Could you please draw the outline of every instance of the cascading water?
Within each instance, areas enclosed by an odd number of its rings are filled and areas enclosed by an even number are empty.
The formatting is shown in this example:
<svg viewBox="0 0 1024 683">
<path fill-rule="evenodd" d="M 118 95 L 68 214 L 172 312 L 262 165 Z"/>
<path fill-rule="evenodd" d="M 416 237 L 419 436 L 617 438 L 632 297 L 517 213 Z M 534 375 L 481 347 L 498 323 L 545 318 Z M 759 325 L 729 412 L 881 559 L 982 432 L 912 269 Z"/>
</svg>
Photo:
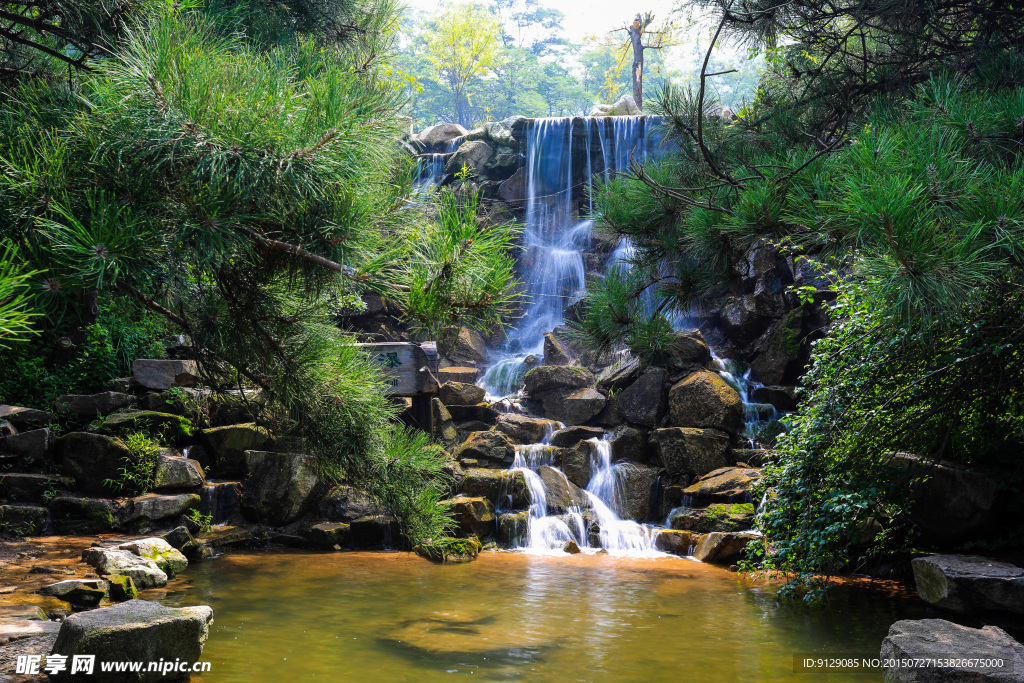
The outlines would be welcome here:
<svg viewBox="0 0 1024 683">
<path fill-rule="evenodd" d="M 590 439 L 585 442 L 590 448 L 591 478 L 585 490 L 587 505 L 568 509 L 562 514 L 549 514 L 546 488 L 536 469 L 542 466 L 552 467 L 559 476 L 566 477 L 560 470 L 553 467 L 555 449 L 545 443 L 518 446 L 513 468 L 523 474 L 529 495 L 528 528 L 524 537 L 518 539 L 517 547 L 536 554 L 560 554 L 566 543 L 573 540 L 583 552 L 595 552 L 603 548 L 611 554 L 635 556 L 662 554 L 654 548 L 656 529 L 622 517 L 625 511 L 625 494 L 623 490 L 623 475 L 626 469 L 635 466 L 629 463 L 612 463 L 610 442 L 602 439 Z M 598 529 L 596 540 L 592 534 L 591 527 Z"/>
</svg>

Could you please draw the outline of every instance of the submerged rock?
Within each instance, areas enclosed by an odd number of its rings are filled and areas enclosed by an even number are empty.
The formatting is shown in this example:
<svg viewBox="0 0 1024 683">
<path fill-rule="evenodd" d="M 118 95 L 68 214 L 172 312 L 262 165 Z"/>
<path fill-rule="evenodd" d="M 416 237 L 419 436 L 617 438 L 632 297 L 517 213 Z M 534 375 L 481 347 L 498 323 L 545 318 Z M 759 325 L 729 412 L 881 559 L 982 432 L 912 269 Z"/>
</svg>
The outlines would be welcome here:
<svg viewBox="0 0 1024 683">
<path fill-rule="evenodd" d="M 66 656 L 70 664 L 74 655 L 94 655 L 97 663 L 93 675 L 88 679 L 99 681 L 187 681 L 191 674 L 176 672 L 148 672 L 134 676 L 127 676 L 123 673 L 103 672 L 98 663 L 124 661 L 156 662 L 160 660 L 194 662 L 200 661 L 213 617 L 213 610 L 207 606 L 168 608 L 157 603 L 135 599 L 110 607 L 74 614 L 67 617 L 61 625 L 52 653 Z M 82 675 L 72 676 L 70 666 L 55 676 L 55 680 L 75 680 Z"/>
<path fill-rule="evenodd" d="M 883 661 L 904 660 L 904 666 L 884 668 L 885 683 L 933 683 L 956 682 L 984 683 L 989 682 L 1007 683 L 1024 681 L 1024 673 L 1020 668 L 1024 660 L 1024 647 L 999 627 L 985 626 L 979 629 L 958 625 L 942 619 L 900 620 L 892 625 L 881 646 L 880 657 Z M 996 666 L 978 666 L 983 663 Z"/>
<path fill-rule="evenodd" d="M 960 555 L 934 555 L 912 559 L 912 566 L 917 590 L 922 599 L 938 607 L 961 613 L 993 611 L 1024 614 L 1024 568 L 978 556 Z"/>
<path fill-rule="evenodd" d="M 713 428 L 730 434 L 738 434 L 743 428 L 743 404 L 739 393 L 717 374 L 706 370 L 697 370 L 675 384 L 669 389 L 668 406 L 669 413 L 668 422 L 671 427 Z"/>
<path fill-rule="evenodd" d="M 672 511 L 669 516 L 669 524 L 673 529 L 686 530 L 700 533 L 713 532 L 725 532 L 749 530 L 753 527 L 755 511 L 753 504 L 726 504 L 713 504 L 703 508 L 682 507 Z"/>
</svg>

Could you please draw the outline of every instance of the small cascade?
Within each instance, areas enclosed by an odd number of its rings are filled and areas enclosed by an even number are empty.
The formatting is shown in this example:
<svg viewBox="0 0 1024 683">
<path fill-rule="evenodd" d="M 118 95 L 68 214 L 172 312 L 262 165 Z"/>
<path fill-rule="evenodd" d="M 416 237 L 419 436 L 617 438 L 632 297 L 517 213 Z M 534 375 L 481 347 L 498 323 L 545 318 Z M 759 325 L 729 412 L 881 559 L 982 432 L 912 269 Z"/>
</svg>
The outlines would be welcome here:
<svg viewBox="0 0 1024 683">
<path fill-rule="evenodd" d="M 536 554 L 560 554 L 567 542 L 574 541 L 583 552 L 595 553 L 602 548 L 615 555 L 644 556 L 659 556 L 664 554 L 656 550 L 654 540 L 656 529 L 621 517 L 625 507 L 622 476 L 626 468 L 635 466 L 628 463 L 612 464 L 610 441 L 591 439 L 586 442 L 590 447 L 592 476 L 585 490 L 588 506 L 568 509 L 563 514 L 553 515 L 548 513 L 547 493 L 542 478 L 536 471 L 541 466 L 551 467 L 568 483 L 561 470 L 553 466 L 555 459 L 555 449 L 547 444 L 518 445 L 513 469 L 523 473 L 529 494 L 528 527 L 525 534 L 516 541 L 516 547 Z"/>
</svg>

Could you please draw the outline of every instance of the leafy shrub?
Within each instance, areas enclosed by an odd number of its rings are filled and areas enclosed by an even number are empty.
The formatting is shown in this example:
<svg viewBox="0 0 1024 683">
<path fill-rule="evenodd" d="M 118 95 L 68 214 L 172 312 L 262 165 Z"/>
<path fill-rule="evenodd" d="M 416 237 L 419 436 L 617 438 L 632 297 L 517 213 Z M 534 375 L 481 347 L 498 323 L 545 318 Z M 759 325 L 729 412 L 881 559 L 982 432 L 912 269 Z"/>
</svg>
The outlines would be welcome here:
<svg viewBox="0 0 1024 683">
<path fill-rule="evenodd" d="M 122 439 L 132 454 L 123 460 L 123 464 L 116 479 L 107 479 L 103 482 L 107 487 L 120 494 L 134 496 L 146 493 L 152 485 L 154 472 L 160 454 L 160 445 L 143 432 L 134 432 L 126 435 Z"/>
</svg>

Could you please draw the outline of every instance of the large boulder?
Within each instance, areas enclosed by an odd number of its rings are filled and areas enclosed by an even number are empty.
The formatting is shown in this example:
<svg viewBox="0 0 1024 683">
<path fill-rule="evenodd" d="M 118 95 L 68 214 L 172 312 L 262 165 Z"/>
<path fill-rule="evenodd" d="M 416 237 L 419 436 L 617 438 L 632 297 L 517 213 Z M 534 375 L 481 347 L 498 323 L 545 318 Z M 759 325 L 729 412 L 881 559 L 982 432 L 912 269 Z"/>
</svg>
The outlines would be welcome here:
<svg viewBox="0 0 1024 683">
<path fill-rule="evenodd" d="M 730 532 L 712 532 L 702 536 L 694 549 L 693 555 L 698 561 L 721 564 L 732 564 L 742 558 L 744 550 L 747 544 L 757 537 L 756 533 Z"/>
<path fill-rule="evenodd" d="M 515 444 L 532 444 L 539 443 L 555 433 L 559 429 L 560 425 L 557 421 L 539 418 L 533 418 L 522 415 L 509 413 L 500 416 L 497 421 L 496 429 L 506 434 Z"/>
<path fill-rule="evenodd" d="M 978 556 L 960 555 L 934 555 L 912 559 L 912 566 L 917 590 L 922 599 L 940 608 L 962 613 L 994 611 L 1024 614 L 1024 568 Z"/>
<path fill-rule="evenodd" d="M 528 189 L 527 184 L 527 175 L 523 168 L 518 168 L 512 176 L 502 182 L 498 189 L 498 196 L 506 203 L 512 205 L 521 205 L 526 202 Z"/>
<path fill-rule="evenodd" d="M 663 390 L 666 378 L 666 371 L 661 368 L 651 368 L 645 372 L 635 381 L 615 397 L 619 413 L 632 423 L 651 428 L 656 427 L 660 422 L 665 410 L 665 394 Z"/>
<path fill-rule="evenodd" d="M 751 529 L 754 524 L 754 505 L 747 503 L 732 504 L 726 503 L 716 503 L 703 508 L 680 507 L 672 511 L 669 516 L 669 524 L 673 529 L 684 530 L 701 533 L 712 532 L 720 532 L 743 531 Z"/>
<path fill-rule="evenodd" d="M 482 140 L 474 140 L 463 143 L 447 162 L 444 170 L 445 174 L 452 174 L 459 173 L 465 168 L 474 175 L 480 175 L 493 157 L 493 148 Z"/>
<path fill-rule="evenodd" d="M 293 453 L 278 453 L 252 450 L 245 453 L 247 475 L 243 484 L 242 507 L 247 513 L 261 522 L 274 525 L 286 524 L 296 520 L 315 503 L 314 495 L 320 484 L 314 457 L 308 455 Z"/>
<path fill-rule="evenodd" d="M 188 567 L 188 562 L 185 556 L 177 549 L 172 546 L 163 538 L 151 537 L 128 542 L 118 545 L 117 549 L 128 551 L 140 557 L 151 561 L 171 579 Z"/>
<path fill-rule="evenodd" d="M 591 449 L 586 442 L 580 442 L 571 448 L 559 448 L 559 458 L 562 470 L 570 482 L 582 488 L 587 486 L 592 476 Z"/>
<path fill-rule="evenodd" d="M 540 466 L 537 471 L 543 483 L 546 496 L 546 502 L 548 514 L 561 514 L 576 509 L 589 507 L 589 499 L 583 490 L 568 480 L 564 474 L 558 470 L 548 466 Z"/>
<path fill-rule="evenodd" d="M 902 620 L 894 623 L 882 643 L 879 657 L 883 662 L 883 680 L 887 683 L 1019 683 L 1024 681 L 1024 647 L 1000 628 L 990 625 L 977 629 L 964 626 L 940 619 Z M 891 666 L 895 662 L 899 662 L 900 666 Z"/>
<path fill-rule="evenodd" d="M 518 547 L 526 544 L 529 532 L 529 520 L 530 516 L 528 511 L 519 511 L 517 512 L 506 512 L 498 514 L 497 521 L 497 533 L 498 541 L 507 547 Z"/>
<path fill-rule="evenodd" d="M 552 332 L 544 332 L 543 354 L 545 366 L 557 366 L 568 365 L 572 360 L 567 350 Z"/>
<path fill-rule="evenodd" d="M 126 521 L 148 520 L 153 522 L 178 517 L 200 503 L 200 496 L 195 493 L 185 493 L 173 495 L 166 495 L 151 493 L 131 499 L 129 514 Z"/>
<path fill-rule="evenodd" d="M 557 430 L 551 435 L 550 444 L 556 447 L 573 447 L 580 442 L 586 440 L 596 438 L 602 438 L 604 435 L 604 430 L 600 428 L 576 425 Z"/>
<path fill-rule="evenodd" d="M 774 322 L 769 329 L 749 347 L 754 358 L 750 365 L 750 377 L 753 381 L 767 385 L 795 384 L 803 370 L 809 351 L 806 341 L 807 336 L 803 329 L 805 314 L 799 310 L 793 310 Z"/>
<path fill-rule="evenodd" d="M 486 342 L 478 332 L 465 327 L 459 328 L 448 328 L 442 331 L 437 340 L 438 349 L 444 357 L 458 365 L 476 366 L 484 362 L 486 358 Z"/>
<path fill-rule="evenodd" d="M 689 554 L 689 550 L 693 542 L 693 536 L 691 532 L 682 530 L 670 530 L 662 529 L 657 531 L 654 538 L 655 548 L 660 550 L 678 555 L 685 556 Z"/>
<path fill-rule="evenodd" d="M 601 370 L 596 376 L 596 382 L 598 386 L 609 390 L 620 391 L 635 382 L 642 373 L 642 364 L 639 358 L 630 357 L 624 360 L 617 360 L 611 365 Z"/>
<path fill-rule="evenodd" d="M 949 462 L 935 463 L 929 459 L 906 453 L 895 453 L 891 460 L 897 477 L 904 478 L 909 474 L 920 479 L 913 496 L 913 502 L 910 509 L 910 519 L 917 527 L 926 541 L 944 545 L 954 544 L 966 539 L 987 522 L 998 492 L 998 482 L 992 477 L 965 469 Z"/>
<path fill-rule="evenodd" d="M 542 399 L 544 413 L 547 418 L 560 422 L 566 425 L 581 425 L 600 413 L 607 401 L 604 395 L 592 388 L 583 388 L 572 390 L 555 390 L 547 392 Z"/>
<path fill-rule="evenodd" d="M 208 474 L 218 476 L 241 475 L 245 473 L 245 451 L 262 449 L 272 441 L 270 433 L 264 428 L 252 423 L 238 424 L 204 429 L 201 433 L 209 460 L 203 463 Z"/>
<path fill-rule="evenodd" d="M 696 429 L 672 427 L 654 430 L 651 435 L 651 439 L 662 465 L 666 470 L 673 483 L 688 483 L 690 477 L 704 475 L 728 465 L 728 453 L 730 438 L 726 433 L 712 429 Z"/>
<path fill-rule="evenodd" d="M 758 314 L 755 300 L 752 294 L 724 299 L 719 311 L 719 324 L 725 335 L 739 346 L 745 346 L 755 340 L 763 333 L 770 321 L 763 318 Z"/>
<path fill-rule="evenodd" d="M 443 502 L 451 507 L 455 521 L 458 526 L 458 536 L 476 536 L 481 539 L 494 535 L 496 528 L 496 521 L 494 504 L 487 498 L 479 497 L 458 496 Z"/>
<path fill-rule="evenodd" d="M 136 402 L 136 398 L 131 395 L 118 392 L 109 391 L 88 395 L 65 395 L 57 398 L 56 405 L 58 412 L 73 417 L 76 421 L 87 422 L 109 414 L 113 412 L 130 406 Z"/>
<path fill-rule="evenodd" d="M 152 489 L 156 490 L 165 489 L 188 489 L 202 487 L 205 483 L 205 477 L 201 466 L 196 460 L 177 456 L 166 450 L 160 453 L 154 472 Z"/>
<path fill-rule="evenodd" d="M 710 348 L 699 329 L 678 331 L 669 349 L 670 366 L 674 369 L 684 369 L 707 365 L 711 360 Z"/>
<path fill-rule="evenodd" d="M 656 495 L 657 483 L 661 470 L 657 468 L 629 463 L 623 463 L 616 466 L 616 475 L 622 500 L 617 501 L 618 512 L 621 517 L 639 522 L 646 522 L 651 518 L 652 504 Z"/>
<path fill-rule="evenodd" d="M 465 128 L 458 124 L 452 123 L 441 123 L 427 128 L 414 136 L 414 140 L 425 145 L 429 148 L 434 149 L 442 148 L 450 142 L 457 138 L 466 136 L 469 132 Z"/>
<path fill-rule="evenodd" d="M 625 94 L 613 104 L 598 104 L 593 107 L 587 116 L 593 117 L 614 116 L 637 116 L 643 114 L 632 95 Z"/>
<path fill-rule="evenodd" d="M 513 463 L 515 456 L 515 446 L 507 434 L 499 431 L 480 431 L 470 433 L 466 439 L 456 450 L 454 454 L 455 458 L 460 461 L 471 460 L 484 467 L 503 467 Z"/>
<path fill-rule="evenodd" d="M 368 493 L 348 485 L 338 485 L 331 488 L 318 504 L 316 512 L 318 517 L 331 522 L 349 522 L 355 519 L 379 514 L 380 510 L 379 506 Z"/>
<path fill-rule="evenodd" d="M 165 586 L 168 580 L 168 576 L 153 560 L 141 556 L 129 550 L 118 548 L 109 548 L 91 547 L 85 549 L 82 554 L 82 560 L 91 566 L 101 575 L 109 575 L 129 576 L 139 590 Z"/>
<path fill-rule="evenodd" d="M 538 397 L 542 394 L 554 390 L 577 389 L 591 386 L 595 380 L 593 374 L 585 368 L 566 366 L 545 366 L 532 367 L 525 375 L 524 380 L 526 391 L 531 397 Z"/>
<path fill-rule="evenodd" d="M 491 140 L 498 145 L 508 147 L 516 147 L 517 143 L 511 128 L 511 123 L 508 119 L 498 122 L 489 122 L 485 124 L 486 133 Z"/>
<path fill-rule="evenodd" d="M 197 380 L 198 368 L 195 361 L 185 360 L 136 359 L 132 365 L 132 375 L 135 382 L 144 388 L 160 391 L 165 391 L 173 387 L 190 387 L 195 386 Z"/>
<path fill-rule="evenodd" d="M 761 479 L 761 470 L 752 468 L 728 467 L 712 471 L 693 484 L 683 490 L 683 494 L 690 497 L 695 505 L 706 505 L 716 502 L 744 502 L 749 501 L 754 487 Z"/>
<path fill-rule="evenodd" d="M 461 382 L 453 382 L 449 381 L 440 386 L 438 397 L 445 406 L 460 405 L 476 405 L 484 400 L 486 393 L 485 389 L 474 384 Z"/>
<path fill-rule="evenodd" d="M 697 370 L 673 385 L 669 391 L 668 402 L 668 425 L 675 427 L 691 427 L 716 429 L 731 434 L 737 434 L 743 429 L 743 404 L 739 393 L 717 374 L 706 370 Z"/>
<path fill-rule="evenodd" d="M 471 497 L 484 497 L 491 501 L 497 510 L 513 510 L 527 508 L 530 504 L 530 493 L 523 472 L 518 470 L 504 470 L 473 468 L 465 471 L 461 489 L 463 495 Z"/>
<path fill-rule="evenodd" d="M 55 680 L 81 680 L 82 673 L 72 674 L 72 663 L 76 655 L 92 655 L 96 662 L 199 662 L 209 633 L 209 625 L 213 619 L 213 610 L 207 606 L 171 608 L 152 602 L 135 599 L 111 607 L 72 614 L 63 621 L 51 653 L 67 657 L 68 668 L 54 676 Z M 141 681 L 188 681 L 191 673 L 168 670 L 127 674 L 123 672 L 104 672 L 98 664 L 88 679 L 102 682 Z"/>
<path fill-rule="evenodd" d="M 102 496 L 118 492 L 106 485 L 105 480 L 117 480 L 126 461 L 133 461 L 134 455 L 120 439 L 98 434 L 82 432 L 71 432 L 57 439 L 54 448 L 54 459 L 61 467 L 62 473 L 73 478 L 81 491 L 91 495 Z"/>
</svg>

